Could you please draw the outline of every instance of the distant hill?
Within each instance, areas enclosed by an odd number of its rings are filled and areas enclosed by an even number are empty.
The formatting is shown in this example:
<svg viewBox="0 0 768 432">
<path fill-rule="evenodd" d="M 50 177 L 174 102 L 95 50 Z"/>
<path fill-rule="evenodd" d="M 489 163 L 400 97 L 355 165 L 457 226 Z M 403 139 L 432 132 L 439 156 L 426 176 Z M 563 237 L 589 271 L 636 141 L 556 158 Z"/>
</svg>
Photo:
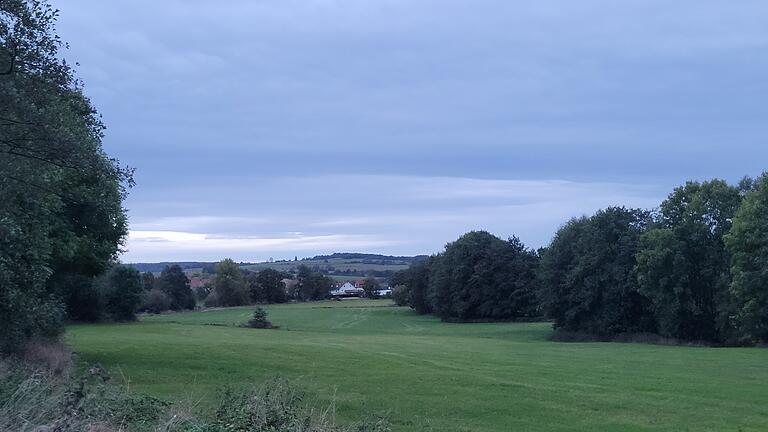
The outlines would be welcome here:
<svg viewBox="0 0 768 432">
<path fill-rule="evenodd" d="M 344 260 L 355 260 L 362 263 L 379 264 L 413 264 L 427 258 L 427 255 L 407 256 L 393 256 L 377 254 L 361 253 L 334 253 L 330 255 L 320 255 L 310 258 L 306 258 L 301 261 L 319 261 L 339 259 Z"/>
<path fill-rule="evenodd" d="M 414 264 L 427 258 L 427 255 L 409 256 L 393 256 L 377 254 L 359 253 L 351 253 L 347 252 L 322 255 L 296 260 L 283 260 L 255 263 L 241 262 L 240 266 L 245 270 L 257 271 L 266 268 L 271 268 L 288 272 L 295 272 L 299 265 L 309 266 L 312 270 L 333 276 L 338 279 L 350 279 L 368 276 L 387 278 L 397 271 L 405 269 Z M 206 271 L 212 273 L 216 262 L 162 262 L 158 263 L 133 263 L 128 265 L 142 272 L 161 272 L 167 265 L 178 265 L 189 273 Z"/>
<path fill-rule="evenodd" d="M 158 263 L 137 263 L 125 264 L 136 269 L 141 272 L 161 272 L 166 266 L 177 265 L 181 266 L 182 269 L 201 268 L 205 267 L 205 266 L 214 264 L 215 263 L 203 262 L 162 262 Z"/>
</svg>

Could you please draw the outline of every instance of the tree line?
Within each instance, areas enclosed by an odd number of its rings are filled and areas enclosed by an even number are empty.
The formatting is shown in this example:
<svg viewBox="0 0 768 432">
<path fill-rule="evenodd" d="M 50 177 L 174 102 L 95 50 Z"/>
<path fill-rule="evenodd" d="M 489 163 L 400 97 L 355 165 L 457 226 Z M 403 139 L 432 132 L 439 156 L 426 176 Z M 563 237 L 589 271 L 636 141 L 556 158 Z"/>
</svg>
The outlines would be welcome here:
<svg viewBox="0 0 768 432">
<path fill-rule="evenodd" d="M 560 227 L 549 245 L 537 251 L 528 249 L 515 237 L 505 241 L 483 231 L 473 231 L 446 245 L 444 251 L 395 275 L 393 279 L 395 301 L 422 314 L 434 314 L 448 321 L 531 319 L 538 316 L 552 319 L 555 330 L 607 338 L 625 334 L 649 333 L 684 341 L 697 341 L 720 344 L 748 344 L 768 341 L 768 173 L 754 179 L 746 178 L 735 186 L 721 180 L 688 183 L 677 188 L 653 211 L 610 206 L 590 216 L 574 218 Z"/>
<path fill-rule="evenodd" d="M 214 276 L 210 282 L 193 290 L 190 287 L 190 280 L 179 265 L 167 266 L 156 279 L 152 273 L 143 273 L 144 298 L 133 305 L 136 311 L 157 313 L 169 310 L 193 309 L 198 305 L 209 307 L 225 307 L 269 303 L 284 303 L 288 301 L 308 301 L 325 299 L 333 286 L 333 280 L 321 273 L 313 272 L 306 266 L 300 266 L 295 277 L 288 273 L 269 268 L 263 269 L 257 272 L 243 270 L 239 264 L 230 259 L 225 259 L 215 265 Z M 292 281 L 287 287 L 285 280 Z"/>
</svg>

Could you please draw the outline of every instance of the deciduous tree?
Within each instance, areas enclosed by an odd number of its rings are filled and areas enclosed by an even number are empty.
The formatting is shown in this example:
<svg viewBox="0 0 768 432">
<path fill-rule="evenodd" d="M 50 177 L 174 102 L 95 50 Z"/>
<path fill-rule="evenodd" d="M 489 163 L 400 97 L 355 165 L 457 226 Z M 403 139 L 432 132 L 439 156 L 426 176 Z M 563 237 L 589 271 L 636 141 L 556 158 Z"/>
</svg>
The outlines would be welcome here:
<svg viewBox="0 0 768 432">
<path fill-rule="evenodd" d="M 765 173 L 755 181 L 752 190 L 748 192 L 735 216 L 730 231 L 724 238 L 731 257 L 731 270 L 733 279 L 730 289 L 734 302 L 735 322 L 740 340 L 748 342 L 768 342 L 768 173 Z"/>
</svg>

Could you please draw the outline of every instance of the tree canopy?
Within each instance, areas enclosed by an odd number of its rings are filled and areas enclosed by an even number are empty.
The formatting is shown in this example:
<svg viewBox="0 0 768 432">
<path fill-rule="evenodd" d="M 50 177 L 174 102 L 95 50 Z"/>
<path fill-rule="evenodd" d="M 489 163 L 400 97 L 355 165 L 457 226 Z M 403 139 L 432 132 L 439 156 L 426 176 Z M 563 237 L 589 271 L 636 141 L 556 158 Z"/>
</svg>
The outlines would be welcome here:
<svg viewBox="0 0 768 432">
<path fill-rule="evenodd" d="M 747 192 L 742 204 L 734 216 L 731 230 L 724 238 L 731 257 L 731 269 L 733 281 L 729 290 L 734 302 L 735 327 L 737 327 L 740 339 L 746 342 L 768 342 L 768 173 L 765 173 L 755 181 L 751 191 Z"/>
<path fill-rule="evenodd" d="M 729 293 L 730 275 L 730 259 L 724 243 L 724 235 L 730 230 L 732 221 L 741 201 L 741 196 L 738 189 L 721 180 L 702 182 L 689 182 L 675 189 L 661 205 L 654 227 L 643 236 L 637 258 L 638 264 L 638 278 L 642 293 L 650 299 L 658 324 L 658 331 L 665 336 L 689 340 L 722 341 L 729 338 L 732 331 L 732 323 L 729 318 L 731 302 Z"/>
<path fill-rule="evenodd" d="M 55 32 L 56 12 L 45 2 L 17 0 L 6 0 L 0 9 L 0 175 L 3 181 L 0 191 L 0 306 L 2 349 L 9 350 L 36 336 L 57 334 L 68 308 L 76 316 L 86 308 L 76 301 L 92 302 L 85 280 L 103 273 L 115 259 L 127 231 L 126 216 L 121 203 L 132 183 L 132 173 L 107 156 L 101 145 L 104 127 L 97 112 L 83 92 L 83 88 L 69 64 L 62 60 L 61 49 L 64 45 Z"/>
<path fill-rule="evenodd" d="M 166 294 L 170 303 L 170 309 L 174 310 L 193 309 L 195 306 L 195 300 L 190 285 L 189 279 L 179 265 L 172 265 L 165 268 L 156 282 L 157 288 Z"/>
<path fill-rule="evenodd" d="M 630 332 L 645 332 L 655 330 L 647 299 L 640 294 L 635 272 L 635 257 L 640 237 L 649 223 L 649 214 L 643 210 L 613 207 L 597 212 L 594 216 L 572 219 L 557 231 L 549 247 L 543 251 L 540 274 L 542 286 L 541 297 L 542 305 L 548 316 L 552 318 L 556 329 L 602 335 Z"/>
</svg>

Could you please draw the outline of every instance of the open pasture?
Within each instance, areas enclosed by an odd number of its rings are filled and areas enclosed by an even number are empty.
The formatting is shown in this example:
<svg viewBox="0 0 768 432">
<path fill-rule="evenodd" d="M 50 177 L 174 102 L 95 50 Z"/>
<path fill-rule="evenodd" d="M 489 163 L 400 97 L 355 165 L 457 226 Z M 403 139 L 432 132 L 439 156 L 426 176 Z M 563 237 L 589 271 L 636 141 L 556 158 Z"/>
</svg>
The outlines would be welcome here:
<svg viewBox="0 0 768 432">
<path fill-rule="evenodd" d="M 244 307 L 143 317 L 138 323 L 69 326 L 68 339 L 84 363 L 101 363 L 117 377 L 125 376 L 133 390 L 173 399 L 189 399 L 208 406 L 216 396 L 216 389 L 225 384 L 241 385 L 277 375 L 299 380 L 322 405 L 334 403 L 341 420 L 354 420 L 366 413 L 388 413 L 395 431 L 768 431 L 768 350 L 756 348 L 702 348 L 610 343 L 559 343 L 547 341 L 551 325 L 544 323 L 447 324 L 429 316 L 419 316 L 406 308 L 394 307 L 387 301 L 352 300 L 268 306 L 269 318 L 280 330 L 258 330 L 235 327 L 249 319 L 253 307 Z"/>
</svg>

